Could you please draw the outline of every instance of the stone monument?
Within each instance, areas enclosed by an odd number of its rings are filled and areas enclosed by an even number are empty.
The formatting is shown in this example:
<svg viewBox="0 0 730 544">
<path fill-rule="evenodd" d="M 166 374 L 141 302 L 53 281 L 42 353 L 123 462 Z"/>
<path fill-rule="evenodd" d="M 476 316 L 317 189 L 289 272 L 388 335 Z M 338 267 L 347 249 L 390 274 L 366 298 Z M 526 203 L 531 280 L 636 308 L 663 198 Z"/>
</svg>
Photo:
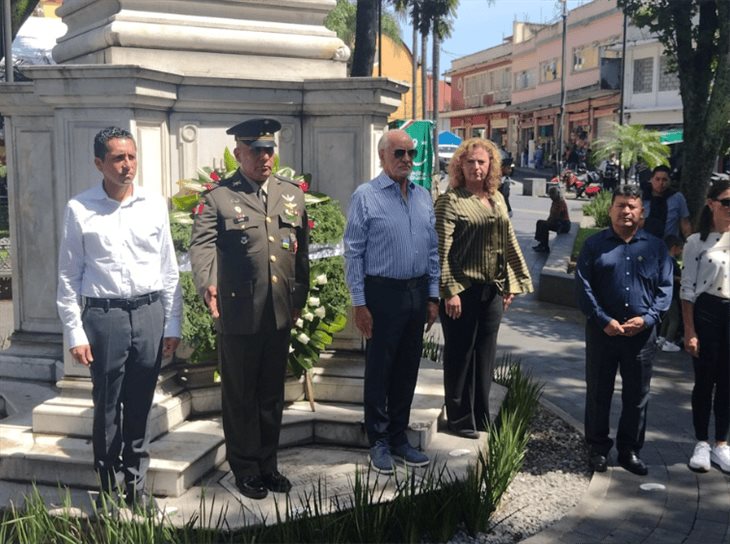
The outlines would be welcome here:
<svg viewBox="0 0 730 544">
<path fill-rule="evenodd" d="M 0 376 L 56 382 L 62 393 L 34 410 L 32 427 L 0 438 L 0 476 L 93 486 L 90 448 L 86 439 L 91 433 L 90 383 L 87 369 L 65 357 L 55 303 L 57 256 L 63 209 L 69 197 L 100 181 L 92 159 L 93 134 L 110 124 L 127 128 L 135 135 L 140 153 L 137 183 L 170 196 L 176 192 L 178 179 L 194 176 L 197 168 L 221 159 L 224 148 L 233 145 L 224 128 L 250 117 L 273 116 L 282 122 L 278 149 L 283 163 L 312 174 L 312 189 L 325 192 L 346 205 L 354 188 L 378 170 L 376 145 L 391 112 L 397 108 L 405 85 L 382 78 L 346 78 L 347 48 L 322 22 L 336 0 L 289 0 L 283 3 L 260 0 L 172 0 L 145 3 L 137 0 L 66 0 L 57 11 L 69 29 L 53 51 L 57 65 L 22 68 L 25 81 L 0 84 L 0 111 L 5 118 L 13 268 L 14 331 L 9 349 L 0 353 Z M 201 438 L 199 449 L 187 448 L 185 460 L 172 438 L 152 454 L 165 465 L 152 466 L 159 492 L 176 495 L 222 459 L 222 437 L 218 428 L 185 421 L 192 409 L 192 398 L 163 374 L 152 416 L 153 433 L 158 437 L 179 426 Z"/>
</svg>

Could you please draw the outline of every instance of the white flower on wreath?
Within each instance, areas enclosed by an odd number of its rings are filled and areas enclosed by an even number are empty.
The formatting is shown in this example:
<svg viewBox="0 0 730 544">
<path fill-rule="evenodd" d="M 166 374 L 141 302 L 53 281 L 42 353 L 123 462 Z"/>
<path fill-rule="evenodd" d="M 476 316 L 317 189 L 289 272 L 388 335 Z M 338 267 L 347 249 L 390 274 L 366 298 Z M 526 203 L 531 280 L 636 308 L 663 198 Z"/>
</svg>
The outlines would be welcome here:
<svg viewBox="0 0 730 544">
<path fill-rule="evenodd" d="M 326 310 L 324 306 L 320 306 L 314 310 L 314 314 L 321 319 L 323 319 L 326 315 Z"/>
<path fill-rule="evenodd" d="M 304 322 L 302 318 L 298 318 L 295 323 L 295 326 L 298 328 L 302 328 L 304 324 Z"/>
<path fill-rule="evenodd" d="M 317 285 L 323 285 L 327 284 L 328 280 L 326 274 L 321 274 L 317 276 L 316 275 L 315 282 Z"/>
<path fill-rule="evenodd" d="M 320 306 L 320 299 L 317 297 L 309 297 L 309 298 L 307 302 L 308 306 L 312 307 L 316 307 Z"/>
<path fill-rule="evenodd" d="M 313 321 L 315 316 L 311 312 L 307 312 L 301 317 L 306 320 L 311 322 Z"/>
<path fill-rule="evenodd" d="M 303 344 L 305 345 L 309 343 L 310 339 L 306 334 L 302 332 L 297 336 L 297 340 L 298 340 Z"/>
<path fill-rule="evenodd" d="M 289 349 L 289 353 L 293 353 L 295 351 L 294 347 L 290 344 Z"/>
</svg>

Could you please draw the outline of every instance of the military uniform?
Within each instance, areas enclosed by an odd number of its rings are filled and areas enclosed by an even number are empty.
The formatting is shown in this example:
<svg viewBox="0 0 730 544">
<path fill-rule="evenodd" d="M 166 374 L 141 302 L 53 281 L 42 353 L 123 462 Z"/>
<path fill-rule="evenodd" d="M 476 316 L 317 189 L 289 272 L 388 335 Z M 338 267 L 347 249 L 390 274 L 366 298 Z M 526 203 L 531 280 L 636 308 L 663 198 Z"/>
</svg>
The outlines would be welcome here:
<svg viewBox="0 0 730 544">
<path fill-rule="evenodd" d="M 263 203 L 255 189 L 260 186 L 243 176 L 240 170 L 204 196 L 202 211 L 196 216 L 190 249 L 191 260 L 196 286 L 203 297 L 209 286 L 217 286 L 217 300 L 220 316 L 217 322 L 220 367 L 221 371 L 223 423 L 229 464 L 237 480 L 277 473 L 276 453 L 283 407 L 284 383 L 293 310 L 304 306 L 309 286 L 308 227 L 303 194 L 296 182 L 272 174 L 265 183 L 267 198 Z"/>
</svg>

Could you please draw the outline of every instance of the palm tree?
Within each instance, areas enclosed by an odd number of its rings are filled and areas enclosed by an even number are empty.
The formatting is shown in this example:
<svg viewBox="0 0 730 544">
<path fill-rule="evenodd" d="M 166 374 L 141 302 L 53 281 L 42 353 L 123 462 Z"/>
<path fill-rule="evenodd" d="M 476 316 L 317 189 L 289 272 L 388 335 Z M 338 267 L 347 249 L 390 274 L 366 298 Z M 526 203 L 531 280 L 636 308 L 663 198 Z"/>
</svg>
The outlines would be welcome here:
<svg viewBox="0 0 730 544">
<path fill-rule="evenodd" d="M 627 180 L 629 169 L 634 165 L 641 162 L 652 168 L 661 165 L 669 165 L 670 148 L 660 142 L 660 132 L 646 129 L 641 125 L 621 125 L 612 122 L 612 136 L 598 139 L 593 142 L 593 156 L 595 162 L 607 159 L 612 153 L 616 153 L 620 158 L 620 164 L 624 174 L 623 179 Z"/>
<path fill-rule="evenodd" d="M 329 12 L 324 22 L 324 26 L 330 30 L 334 31 L 341 40 L 354 52 L 356 43 L 356 37 L 357 11 L 355 3 L 351 0 L 337 0 L 337 4 L 333 10 Z M 396 41 L 400 41 L 400 28 L 398 23 L 391 13 L 382 12 L 382 30 L 383 34 Z M 354 53 L 348 61 L 348 74 L 351 70 L 353 63 Z M 372 65 L 367 75 L 372 75 Z M 373 63 L 375 50 L 373 46 Z"/>
</svg>

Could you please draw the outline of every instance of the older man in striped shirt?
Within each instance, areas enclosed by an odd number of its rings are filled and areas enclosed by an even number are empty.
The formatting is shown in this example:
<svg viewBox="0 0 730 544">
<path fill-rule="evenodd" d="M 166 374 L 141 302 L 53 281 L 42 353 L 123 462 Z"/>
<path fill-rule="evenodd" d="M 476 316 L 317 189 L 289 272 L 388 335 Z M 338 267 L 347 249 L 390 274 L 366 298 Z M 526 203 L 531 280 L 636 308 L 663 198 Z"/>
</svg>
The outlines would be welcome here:
<svg viewBox="0 0 730 544">
<path fill-rule="evenodd" d="M 374 179 L 359 186 L 352 196 L 347 225 L 344 236 L 347 280 L 355 313 L 355 324 L 367 340 L 364 393 L 365 425 L 370 445 L 370 464 L 377 473 L 390 474 L 394 473 L 394 457 L 408 466 L 422 467 L 428 465 L 429 458 L 409 444 L 406 434 L 422 349 L 424 323 L 430 328 L 437 316 L 439 271 L 438 246 L 432 200 L 429 192 L 409 181 L 416 152 L 412 138 L 401 129 L 385 133 L 377 147 L 383 171 Z"/>
</svg>

